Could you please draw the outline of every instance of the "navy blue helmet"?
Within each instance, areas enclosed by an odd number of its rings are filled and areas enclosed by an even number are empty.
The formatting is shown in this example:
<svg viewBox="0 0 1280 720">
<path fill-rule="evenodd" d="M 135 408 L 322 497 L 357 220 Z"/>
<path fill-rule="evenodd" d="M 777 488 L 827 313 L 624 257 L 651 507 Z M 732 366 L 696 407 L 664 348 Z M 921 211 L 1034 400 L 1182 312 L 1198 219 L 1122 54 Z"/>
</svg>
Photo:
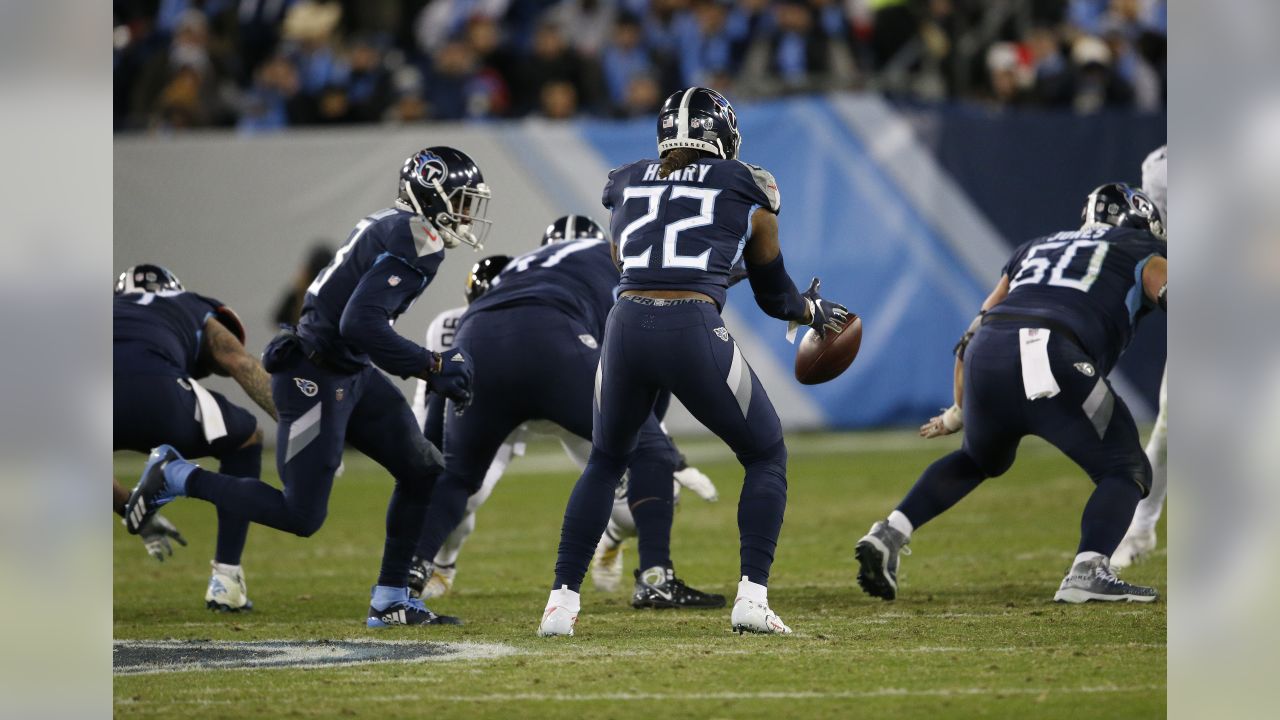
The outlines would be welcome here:
<svg viewBox="0 0 1280 720">
<path fill-rule="evenodd" d="M 561 241 L 572 240 L 592 239 L 605 240 L 606 236 L 602 228 L 593 220 L 587 216 L 570 214 L 559 218 L 546 228 L 541 242 L 542 246 Z"/>
<path fill-rule="evenodd" d="M 465 294 L 468 304 L 478 299 L 494 285 L 498 276 L 513 258 L 507 255 L 494 255 L 482 259 L 475 264 L 469 273 L 466 281 Z"/>
<path fill-rule="evenodd" d="M 1147 194 L 1124 183 L 1109 183 L 1094 189 L 1090 194 L 1082 211 L 1082 221 L 1084 225 L 1101 225 L 1142 229 L 1150 232 L 1161 240 L 1167 240 L 1166 229 L 1158 207 Z"/>
<path fill-rule="evenodd" d="M 706 88 L 692 87 L 675 93 L 668 97 L 660 110 L 657 125 L 657 134 L 659 154 L 678 148 L 692 148 L 726 159 L 736 159 L 742 146 L 735 112 L 727 99 L 717 91 Z"/>
<path fill-rule="evenodd" d="M 151 264 L 139 264 L 128 268 L 118 276 L 114 289 L 114 294 L 169 291 L 182 292 L 184 288 L 180 280 L 172 273 L 162 266 Z"/>
<path fill-rule="evenodd" d="M 434 146 L 422 150 L 407 158 L 400 172 L 399 201 L 435 226 L 440 232 L 446 247 L 455 247 L 459 244 L 466 244 L 480 250 L 491 224 L 486 218 L 491 194 L 478 166 L 467 154 L 450 147 Z"/>
</svg>

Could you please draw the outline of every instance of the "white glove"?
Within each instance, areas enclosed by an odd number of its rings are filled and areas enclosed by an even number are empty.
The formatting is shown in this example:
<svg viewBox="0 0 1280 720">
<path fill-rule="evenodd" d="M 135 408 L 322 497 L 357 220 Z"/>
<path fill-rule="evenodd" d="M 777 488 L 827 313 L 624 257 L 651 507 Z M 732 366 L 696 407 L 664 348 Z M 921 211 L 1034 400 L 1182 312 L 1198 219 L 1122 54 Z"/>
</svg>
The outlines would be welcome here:
<svg viewBox="0 0 1280 720">
<path fill-rule="evenodd" d="M 677 483 L 693 492 L 707 502 L 714 502 L 718 500 L 718 491 L 710 478 L 695 467 L 687 467 L 674 473 L 674 479 Z"/>
<path fill-rule="evenodd" d="M 941 414 L 932 418 L 922 426 L 919 431 L 920 436 L 926 438 L 934 438 L 956 433 L 963 428 L 963 421 L 961 408 L 953 404 L 952 406 L 943 410 Z"/>
<path fill-rule="evenodd" d="M 173 556 L 173 550 L 169 541 L 171 537 L 181 545 L 186 546 L 187 542 L 173 524 L 162 516 L 157 514 L 152 516 L 139 530 L 139 534 L 148 553 L 157 560 L 163 562 L 166 556 Z"/>
</svg>

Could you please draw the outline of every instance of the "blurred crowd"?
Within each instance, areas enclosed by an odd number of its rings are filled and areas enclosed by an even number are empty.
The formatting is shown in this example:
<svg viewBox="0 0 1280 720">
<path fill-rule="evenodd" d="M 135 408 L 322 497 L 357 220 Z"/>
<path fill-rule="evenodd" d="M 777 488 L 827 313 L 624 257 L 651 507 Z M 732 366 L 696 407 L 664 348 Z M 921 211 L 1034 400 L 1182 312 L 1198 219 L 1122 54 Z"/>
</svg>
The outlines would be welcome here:
<svg viewBox="0 0 1280 720">
<path fill-rule="evenodd" d="M 716 87 L 734 100 L 846 89 L 871 90 L 907 101 L 984 103 L 994 107 L 1053 107 L 1086 113 L 1108 108 L 1163 109 L 1165 105 L 1167 0 L 553 0 L 116 0 L 113 63 L 116 131 L 165 131 L 195 127 L 234 127 L 244 132 L 272 131 L 289 126 L 502 118 L 534 115 L 557 119 L 579 116 L 629 117 L 653 113 L 668 93 L 691 84 Z"/>
</svg>

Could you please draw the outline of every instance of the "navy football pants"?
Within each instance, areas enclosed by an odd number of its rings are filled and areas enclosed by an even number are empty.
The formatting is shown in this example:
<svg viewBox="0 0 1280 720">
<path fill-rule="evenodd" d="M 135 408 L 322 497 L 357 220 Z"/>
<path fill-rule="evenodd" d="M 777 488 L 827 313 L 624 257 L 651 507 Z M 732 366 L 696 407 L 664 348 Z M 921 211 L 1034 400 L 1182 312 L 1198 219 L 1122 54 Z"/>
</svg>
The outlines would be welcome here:
<svg viewBox="0 0 1280 720">
<path fill-rule="evenodd" d="M 455 413 L 450 402 L 445 409 L 443 435 L 446 470 L 434 492 L 417 552 L 420 558 L 432 559 L 465 513 L 467 498 L 479 489 L 498 448 L 517 427 L 530 420 L 548 420 L 585 439 L 592 438 L 592 397 L 600 353 L 598 340 L 581 322 L 554 308 L 536 305 L 502 307 L 469 315 L 457 334 L 456 346 L 467 351 L 475 369 L 471 403 L 462 415 Z M 669 545 L 673 499 L 674 446 L 648 410 L 639 424 L 639 450 L 630 460 L 629 502 L 636 517 L 642 568 L 670 564 Z M 610 506 L 621 472 L 609 488 Z M 591 544 L 592 551 L 604 530 L 603 524 Z M 434 430 L 429 413 L 427 433 Z"/>
<path fill-rule="evenodd" d="M 186 458 L 216 457 L 220 462 L 219 468 L 222 473 L 255 478 L 260 477 L 262 446 L 260 441 L 246 445 L 257 431 L 257 419 L 249 411 L 232 403 L 219 392 L 210 391 L 221 411 L 227 434 L 211 443 L 207 442 L 202 424 L 197 418 L 197 399 L 187 379 L 170 376 L 115 374 L 114 379 L 113 412 L 113 450 L 126 449 L 144 453 L 161 444 L 171 445 Z M 215 560 L 220 563 L 239 565 L 250 523 L 233 511 L 219 508 L 218 513 L 218 528 Z"/>
<path fill-rule="evenodd" d="M 660 392 L 667 389 L 704 425 L 728 444 L 745 468 L 745 479 L 738 509 L 742 574 L 762 585 L 767 583 L 786 504 L 786 451 L 778 416 L 759 381 L 725 328 L 714 305 L 702 302 L 678 302 L 651 306 L 623 297 L 610 314 L 596 383 L 593 446 L 588 465 L 571 495 L 564 518 L 554 587 L 579 588 L 591 556 L 611 512 L 612 491 L 636 448 L 639 430 L 649 415 Z"/>
<path fill-rule="evenodd" d="M 1111 555 L 1125 534 L 1138 501 L 1150 490 L 1151 468 L 1140 442 L 1137 427 L 1128 408 L 1083 350 L 1059 334 L 1051 334 L 1048 349 L 1052 371 L 1061 391 L 1054 397 L 1027 401 L 1022 383 L 1018 323 L 1000 323 L 983 326 L 966 350 L 964 366 L 964 443 L 962 449 L 941 459 L 928 468 L 898 507 L 916 528 L 951 507 L 985 479 L 1002 475 L 1012 466 L 1020 440 L 1029 434 L 1042 437 L 1067 455 L 1087 473 L 1097 486 L 1084 512 L 1079 550 Z"/>
<path fill-rule="evenodd" d="M 325 519 L 334 476 L 343 456 L 344 440 L 388 470 L 396 481 L 388 509 L 382 570 L 377 584 L 398 587 L 407 586 L 408 571 L 434 481 L 443 468 L 439 452 L 425 439 L 403 394 L 379 371 L 370 366 L 349 375 L 320 368 L 304 356 L 295 339 L 283 335 L 272 342 L 264 354 L 264 364 L 272 373 L 272 395 L 278 412 L 277 467 L 284 487 L 283 492 L 258 480 L 197 471 L 187 481 L 188 494 L 234 510 L 254 522 L 305 537 L 319 530 Z"/>
</svg>

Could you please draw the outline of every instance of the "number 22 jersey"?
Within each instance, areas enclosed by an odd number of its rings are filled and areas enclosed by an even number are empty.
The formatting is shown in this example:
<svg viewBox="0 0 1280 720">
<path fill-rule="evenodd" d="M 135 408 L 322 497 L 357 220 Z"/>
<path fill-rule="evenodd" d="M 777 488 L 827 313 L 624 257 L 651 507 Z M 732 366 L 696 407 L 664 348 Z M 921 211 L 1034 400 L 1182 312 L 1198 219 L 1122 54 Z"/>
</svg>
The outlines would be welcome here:
<svg viewBox="0 0 1280 720">
<path fill-rule="evenodd" d="M 768 170 L 736 160 L 703 158 L 663 178 L 659 177 L 660 160 L 644 159 L 612 170 L 601 201 L 612 213 L 610 227 L 622 268 L 620 291 L 668 289 L 698 291 L 711 297 L 719 307 L 724 305 L 732 267 L 739 262 L 751 231 L 751 218 L 756 209 L 764 208 L 776 214 L 780 211 L 780 196 L 776 182 Z"/>
</svg>

